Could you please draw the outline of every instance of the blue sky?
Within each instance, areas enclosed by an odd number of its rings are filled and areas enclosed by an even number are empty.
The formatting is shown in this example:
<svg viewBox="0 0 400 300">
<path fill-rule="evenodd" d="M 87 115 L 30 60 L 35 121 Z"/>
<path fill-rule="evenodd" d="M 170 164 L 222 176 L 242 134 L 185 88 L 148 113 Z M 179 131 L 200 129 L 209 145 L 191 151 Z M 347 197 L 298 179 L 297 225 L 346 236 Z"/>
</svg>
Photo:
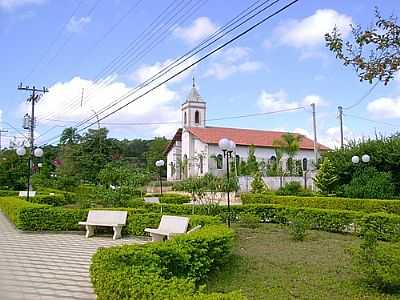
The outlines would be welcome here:
<svg viewBox="0 0 400 300">
<path fill-rule="evenodd" d="M 154 74 L 175 58 L 189 50 L 255 1 L 234 0 L 230 1 L 214 0 L 191 1 L 85 0 L 0 0 L 0 89 L 2 93 L 0 104 L 2 127 L 9 130 L 2 142 L 6 147 L 11 136 L 21 136 L 22 117 L 29 110 L 24 101 L 29 94 L 16 90 L 20 81 L 25 85 L 47 86 L 50 90 L 37 105 L 38 121 L 36 132 L 38 144 L 50 141 L 64 128 L 88 117 Z M 306 108 L 294 112 L 209 122 L 207 125 L 293 131 L 309 135 L 312 131 L 310 103 L 317 102 L 318 137 L 321 142 L 333 147 L 338 141 L 337 105 L 350 106 L 366 93 L 371 86 L 365 82 L 360 82 L 352 69 L 344 67 L 324 46 L 323 33 L 336 25 L 349 37 L 349 23 L 367 25 L 373 20 L 375 5 L 387 16 L 392 13 L 399 15 L 399 7 L 394 0 L 371 1 L 367 0 L 335 0 L 329 1 L 301 0 L 293 6 L 226 48 L 159 89 L 103 121 L 110 130 L 110 135 L 119 138 L 149 138 L 160 135 L 171 136 L 179 124 L 165 124 L 136 126 L 116 123 L 141 123 L 174 122 L 180 119 L 179 109 L 190 89 L 193 74 L 200 93 L 207 102 L 209 119 L 294 108 L 302 106 Z M 379 86 L 359 105 L 345 112 L 345 139 L 373 136 L 377 133 L 389 134 L 397 131 L 396 124 L 400 124 L 400 76 L 387 86 Z M 141 34 L 168 5 L 181 19 L 164 19 L 160 31 Z M 137 51 L 124 56 L 114 68 L 107 68 L 132 43 Z M 164 39 L 152 47 L 148 45 L 158 35 Z M 282 0 L 262 16 L 289 2 Z M 80 103 L 83 88 L 82 107 Z"/>
</svg>

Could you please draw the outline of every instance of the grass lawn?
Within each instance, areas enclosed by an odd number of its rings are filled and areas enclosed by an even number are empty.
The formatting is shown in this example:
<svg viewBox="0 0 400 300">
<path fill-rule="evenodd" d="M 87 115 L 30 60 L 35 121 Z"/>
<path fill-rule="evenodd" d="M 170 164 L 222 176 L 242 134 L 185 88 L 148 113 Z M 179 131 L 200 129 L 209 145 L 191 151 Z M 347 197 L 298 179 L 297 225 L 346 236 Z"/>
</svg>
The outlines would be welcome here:
<svg viewBox="0 0 400 300">
<path fill-rule="evenodd" d="M 346 247 L 359 246 L 360 240 L 354 236 L 315 231 L 310 231 L 304 242 L 296 242 L 292 240 L 286 229 L 278 225 L 264 224 L 256 229 L 252 229 L 235 226 L 234 228 L 237 234 L 237 242 L 232 259 L 222 270 L 211 275 L 207 284 L 208 292 L 226 292 L 240 289 L 248 299 L 380 299 L 400 299 L 400 295 L 389 295 L 381 294 L 360 284 L 358 275 L 352 271 L 350 255 L 345 251 Z"/>
</svg>

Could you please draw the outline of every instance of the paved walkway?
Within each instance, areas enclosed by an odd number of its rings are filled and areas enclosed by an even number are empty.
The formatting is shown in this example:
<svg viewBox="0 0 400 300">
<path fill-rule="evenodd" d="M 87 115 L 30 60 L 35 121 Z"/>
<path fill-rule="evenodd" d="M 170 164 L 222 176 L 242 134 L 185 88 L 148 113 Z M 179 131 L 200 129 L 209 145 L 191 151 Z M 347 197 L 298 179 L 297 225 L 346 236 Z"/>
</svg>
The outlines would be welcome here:
<svg viewBox="0 0 400 300">
<path fill-rule="evenodd" d="M 143 243 L 143 241 L 132 238 L 128 238 L 113 241 L 111 236 L 86 239 L 83 234 L 53 233 L 24 233 L 17 230 L 0 211 L 0 300 L 24 299 L 37 300 L 55 300 L 96 299 L 89 276 L 90 259 L 98 247 L 109 246 L 131 243 Z"/>
</svg>

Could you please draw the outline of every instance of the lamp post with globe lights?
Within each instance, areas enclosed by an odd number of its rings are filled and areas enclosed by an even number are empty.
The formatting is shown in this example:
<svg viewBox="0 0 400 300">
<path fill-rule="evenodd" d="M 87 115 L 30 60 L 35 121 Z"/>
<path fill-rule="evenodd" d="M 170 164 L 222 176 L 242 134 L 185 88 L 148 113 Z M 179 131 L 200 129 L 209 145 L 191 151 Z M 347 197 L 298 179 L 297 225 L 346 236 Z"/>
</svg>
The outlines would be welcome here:
<svg viewBox="0 0 400 300">
<path fill-rule="evenodd" d="M 365 154 L 361 156 L 361 161 L 364 163 L 368 163 L 370 160 L 370 156 L 367 154 Z M 358 156 L 353 156 L 352 159 L 351 158 L 353 164 L 358 165 L 356 164 L 360 163 L 360 157 Z"/>
<path fill-rule="evenodd" d="M 228 214 L 228 227 L 230 227 L 231 212 L 230 211 L 230 188 L 229 184 L 230 184 L 229 160 L 232 156 L 232 154 L 235 150 L 236 149 L 236 145 L 233 141 L 226 138 L 222 138 L 218 143 L 220 150 L 222 150 L 224 158 L 226 159 L 226 163 L 227 183 L 228 181 L 227 188 L 227 194 Z"/>
<path fill-rule="evenodd" d="M 40 148 L 36 148 L 35 150 L 31 149 L 30 154 L 28 161 L 28 174 L 27 179 L 28 177 L 27 192 L 27 201 L 29 201 L 31 185 L 31 179 L 33 163 L 33 157 L 35 157 L 39 158 L 43 156 L 43 150 Z M 17 155 L 21 157 L 25 155 L 26 154 L 26 150 L 22 145 L 20 148 L 19 146 L 16 150 Z"/>
<path fill-rule="evenodd" d="M 157 160 L 155 164 L 159 169 L 159 173 L 160 187 L 160 191 L 161 195 L 163 194 L 162 185 L 162 167 L 163 167 L 165 163 L 164 160 L 158 160 L 158 162 Z"/>
</svg>

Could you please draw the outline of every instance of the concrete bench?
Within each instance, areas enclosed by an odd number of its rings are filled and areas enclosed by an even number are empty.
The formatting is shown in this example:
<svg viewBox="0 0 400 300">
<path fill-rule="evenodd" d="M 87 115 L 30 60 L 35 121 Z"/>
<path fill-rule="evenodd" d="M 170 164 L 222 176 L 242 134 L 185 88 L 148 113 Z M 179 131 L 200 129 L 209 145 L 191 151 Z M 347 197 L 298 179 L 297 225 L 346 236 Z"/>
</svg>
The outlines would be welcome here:
<svg viewBox="0 0 400 300">
<path fill-rule="evenodd" d="M 113 240 L 121 238 L 121 234 L 122 228 L 126 223 L 127 215 L 127 211 L 122 211 L 100 210 L 90 210 L 88 214 L 86 222 L 79 222 L 79 225 L 83 225 L 86 226 L 86 239 L 94 235 L 94 230 L 96 226 L 100 226 L 113 227 L 114 234 L 113 236 Z"/>
<path fill-rule="evenodd" d="M 27 191 L 19 191 L 19 197 L 27 197 Z M 29 196 L 31 197 L 35 197 L 36 195 L 36 191 L 29 191 Z"/>
<path fill-rule="evenodd" d="M 146 228 L 145 232 L 149 233 L 152 238 L 152 241 L 160 241 L 165 239 L 170 239 L 173 235 L 186 233 L 188 226 L 189 222 L 189 218 L 185 217 L 171 216 L 164 215 L 161 219 L 158 229 Z"/>
<path fill-rule="evenodd" d="M 160 203 L 160 201 L 158 197 L 144 197 L 144 202 L 147 203 Z"/>
</svg>

